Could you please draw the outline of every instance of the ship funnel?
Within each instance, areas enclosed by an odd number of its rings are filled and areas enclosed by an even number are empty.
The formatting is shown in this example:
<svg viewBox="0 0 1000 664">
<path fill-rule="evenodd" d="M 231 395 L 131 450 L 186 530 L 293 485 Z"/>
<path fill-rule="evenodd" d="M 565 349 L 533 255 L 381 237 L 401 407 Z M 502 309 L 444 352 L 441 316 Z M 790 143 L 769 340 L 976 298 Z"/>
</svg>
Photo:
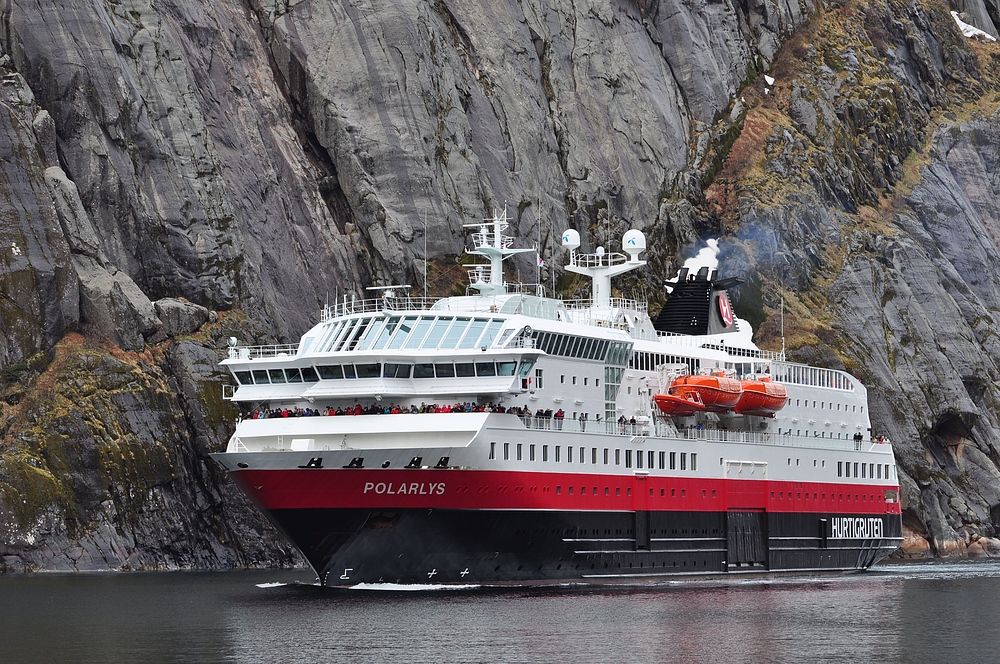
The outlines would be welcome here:
<svg viewBox="0 0 1000 664">
<path fill-rule="evenodd" d="M 580 235 L 575 229 L 567 229 L 562 235 L 561 243 L 563 247 L 571 251 L 572 251 L 580 247 Z"/>
</svg>

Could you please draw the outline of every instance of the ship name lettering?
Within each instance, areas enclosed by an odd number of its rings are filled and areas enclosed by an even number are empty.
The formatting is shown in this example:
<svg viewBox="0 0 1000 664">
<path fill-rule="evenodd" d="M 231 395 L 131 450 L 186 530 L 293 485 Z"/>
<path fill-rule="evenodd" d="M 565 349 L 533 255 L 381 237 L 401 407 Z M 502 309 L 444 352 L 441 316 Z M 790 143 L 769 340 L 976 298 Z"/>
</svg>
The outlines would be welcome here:
<svg viewBox="0 0 1000 664">
<path fill-rule="evenodd" d="M 432 483 L 416 482 L 410 483 L 376 482 L 366 482 L 363 491 L 366 494 L 370 492 L 380 495 L 442 495 L 445 493 L 446 483 Z"/>
<path fill-rule="evenodd" d="M 841 517 L 832 519 L 831 537 L 835 538 L 850 539 L 879 539 L 883 537 L 883 518 Z"/>
</svg>

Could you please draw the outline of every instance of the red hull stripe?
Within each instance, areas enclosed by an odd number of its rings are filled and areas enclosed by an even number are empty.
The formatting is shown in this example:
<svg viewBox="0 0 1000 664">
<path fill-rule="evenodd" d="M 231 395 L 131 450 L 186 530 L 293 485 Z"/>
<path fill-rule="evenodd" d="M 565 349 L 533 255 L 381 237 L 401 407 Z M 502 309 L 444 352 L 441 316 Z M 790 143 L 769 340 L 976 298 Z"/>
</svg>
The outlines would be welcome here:
<svg viewBox="0 0 1000 664">
<path fill-rule="evenodd" d="M 502 471 L 339 469 L 240 470 L 232 473 L 233 478 L 260 507 L 267 510 L 324 508 L 401 509 L 420 508 L 490 510 L 670 511 L 718 512 L 733 509 L 766 510 L 770 512 L 810 512 L 876 515 L 901 513 L 899 502 L 885 503 L 885 489 L 899 490 L 897 485 L 859 485 L 855 484 L 642 476 L 596 475 Z"/>
</svg>

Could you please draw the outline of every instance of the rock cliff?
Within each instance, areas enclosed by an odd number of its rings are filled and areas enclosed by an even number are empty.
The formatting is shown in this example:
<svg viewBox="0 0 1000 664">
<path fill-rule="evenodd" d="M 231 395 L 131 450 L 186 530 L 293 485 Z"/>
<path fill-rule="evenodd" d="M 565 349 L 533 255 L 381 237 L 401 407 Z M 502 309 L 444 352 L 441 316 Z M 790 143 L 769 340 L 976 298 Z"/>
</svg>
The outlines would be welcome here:
<svg viewBox="0 0 1000 664">
<path fill-rule="evenodd" d="M 556 268 L 554 239 L 569 225 L 597 245 L 634 225 L 648 233 L 652 270 L 628 285 L 649 292 L 705 237 L 720 237 L 726 271 L 747 278 L 736 311 L 759 325 L 763 343 L 777 343 L 777 303 L 785 299 L 789 345 L 797 358 L 854 371 L 870 386 L 874 427 L 895 441 L 904 477 L 904 505 L 911 553 L 994 555 L 1000 546 L 1000 433 L 996 322 L 1000 310 L 994 256 L 1000 239 L 1000 46 L 963 37 L 948 10 L 995 37 L 1000 20 L 997 0 L 838 2 L 756 0 L 599 2 L 553 0 L 346 2 L 338 0 L 284 1 L 0 0 L 0 185 L 0 390 L 0 561 L 7 569 L 151 568 L 293 563 L 296 558 L 213 469 L 205 453 L 222 447 L 233 412 L 222 399 L 216 363 L 227 335 L 256 343 L 292 341 L 310 325 L 323 302 L 377 283 L 422 283 L 424 253 L 442 275 L 465 245 L 461 226 L 507 203 L 519 234 L 539 240 L 550 271 Z"/>
</svg>

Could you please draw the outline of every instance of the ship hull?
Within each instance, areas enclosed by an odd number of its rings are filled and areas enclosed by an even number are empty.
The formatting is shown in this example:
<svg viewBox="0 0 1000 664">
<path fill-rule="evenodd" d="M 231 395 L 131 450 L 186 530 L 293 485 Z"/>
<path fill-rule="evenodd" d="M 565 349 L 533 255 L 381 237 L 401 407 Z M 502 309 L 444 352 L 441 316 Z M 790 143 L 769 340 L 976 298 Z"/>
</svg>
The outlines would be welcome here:
<svg viewBox="0 0 1000 664">
<path fill-rule="evenodd" d="M 370 510 L 362 509 L 282 509 L 265 513 L 306 556 L 324 586 L 352 586 L 363 583 L 512 585 L 562 582 L 607 583 L 690 577 L 789 573 L 840 572 L 865 569 L 892 553 L 901 542 L 901 523 L 897 514 L 866 517 L 828 513 L 768 513 L 761 511 L 621 513 L 611 512 L 490 511 L 438 509 Z M 831 538 L 830 526 L 839 520 L 860 524 L 850 538 Z M 881 525 L 873 529 L 870 519 L 877 519 Z"/>
<path fill-rule="evenodd" d="M 903 539 L 899 503 L 884 500 L 896 487 L 786 481 L 437 469 L 326 468 L 232 469 L 231 476 L 293 544 L 302 551 L 324 586 L 351 586 L 361 583 L 436 583 L 497 585 L 563 582 L 623 582 L 677 577 L 863 570 L 895 551 Z"/>
</svg>

